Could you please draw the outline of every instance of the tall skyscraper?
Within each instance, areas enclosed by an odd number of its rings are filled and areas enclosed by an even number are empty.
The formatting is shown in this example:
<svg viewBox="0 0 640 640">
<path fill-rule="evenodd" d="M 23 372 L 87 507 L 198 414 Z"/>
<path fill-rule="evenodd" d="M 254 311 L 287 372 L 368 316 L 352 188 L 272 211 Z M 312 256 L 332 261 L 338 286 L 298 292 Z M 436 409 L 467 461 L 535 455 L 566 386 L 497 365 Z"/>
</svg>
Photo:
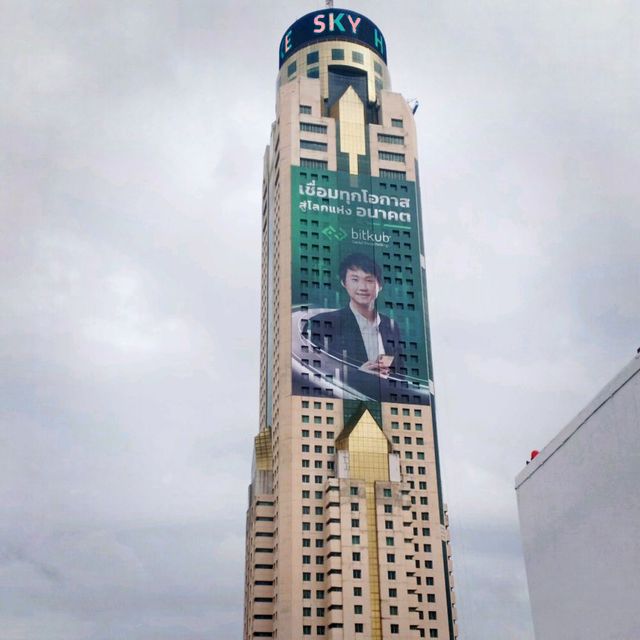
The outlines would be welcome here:
<svg viewBox="0 0 640 640">
<path fill-rule="evenodd" d="M 412 110 L 403 97 L 391 91 L 385 40 L 379 29 L 366 16 L 330 7 L 301 17 L 285 33 L 280 43 L 276 114 L 264 160 L 262 223 L 262 259 L 260 425 L 255 447 L 246 529 L 245 639 L 270 637 L 285 640 L 326 637 L 341 640 L 364 639 L 456 638 L 457 631 L 446 509 L 442 499 L 435 418 L 415 126 Z"/>
</svg>

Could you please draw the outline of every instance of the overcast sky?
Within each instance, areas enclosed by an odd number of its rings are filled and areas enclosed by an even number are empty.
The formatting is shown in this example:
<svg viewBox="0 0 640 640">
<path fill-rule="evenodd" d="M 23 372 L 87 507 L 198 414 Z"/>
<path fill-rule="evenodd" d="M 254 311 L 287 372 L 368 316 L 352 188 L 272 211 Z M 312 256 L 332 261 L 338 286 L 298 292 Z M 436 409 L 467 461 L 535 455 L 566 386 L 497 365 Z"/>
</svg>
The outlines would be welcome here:
<svg viewBox="0 0 640 640">
<path fill-rule="evenodd" d="M 0 0 L 0 417 L 0 636 L 5 640 L 235 640 L 241 637 L 246 494 L 257 415 L 261 160 L 274 113 L 278 42 L 286 27 L 303 13 L 322 7 L 321 1 Z M 635 0 L 442 0 L 390 2 L 353 0 L 348 6 L 371 17 L 385 32 L 393 89 L 421 101 L 417 117 L 428 258 L 429 292 L 444 489 L 450 512 L 461 640 L 533 640 L 512 481 L 532 449 L 542 447 L 636 352 L 640 311 L 640 4 Z"/>
</svg>

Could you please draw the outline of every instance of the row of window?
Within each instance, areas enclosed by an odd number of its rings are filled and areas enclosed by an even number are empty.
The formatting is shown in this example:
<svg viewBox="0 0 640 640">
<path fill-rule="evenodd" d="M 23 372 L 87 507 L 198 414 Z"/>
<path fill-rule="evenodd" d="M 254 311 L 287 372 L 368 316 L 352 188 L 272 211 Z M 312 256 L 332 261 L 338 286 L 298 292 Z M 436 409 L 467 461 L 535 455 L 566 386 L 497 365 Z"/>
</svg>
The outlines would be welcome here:
<svg viewBox="0 0 640 640">
<path fill-rule="evenodd" d="M 379 133 L 378 136 L 378 143 L 392 144 L 403 145 L 404 143 L 404 137 L 399 135 L 395 135 Z"/>
<path fill-rule="evenodd" d="M 318 151 L 325 152 L 327 151 L 328 147 L 327 143 L 302 139 L 300 142 L 300 148 L 303 149 Z"/>
<path fill-rule="evenodd" d="M 406 159 L 405 158 L 405 154 L 386 151 L 380 150 L 378 153 L 379 159 L 389 161 L 400 162 L 404 163 Z"/>
<path fill-rule="evenodd" d="M 325 402 L 325 410 L 334 410 L 334 402 Z M 306 400 L 302 400 L 301 403 L 302 408 L 310 408 L 310 402 Z M 322 409 L 322 403 L 317 401 L 313 403 L 313 409 Z"/>
<path fill-rule="evenodd" d="M 301 131 L 306 132 L 323 134 L 327 134 L 327 126 L 325 125 L 313 123 L 304 122 L 300 122 L 300 127 Z"/>
<path fill-rule="evenodd" d="M 302 453 L 310 453 L 310 445 L 306 444 L 302 444 L 301 447 Z M 314 445 L 314 453 L 323 454 L 323 449 L 322 445 Z M 332 456 L 335 452 L 335 448 L 330 445 L 326 447 L 326 453 Z"/>
<path fill-rule="evenodd" d="M 323 438 L 322 431 L 314 430 L 313 435 L 314 438 Z M 310 431 L 306 429 L 302 429 L 302 438 L 306 438 L 310 437 Z M 327 431 L 326 438 L 333 441 L 335 435 L 333 431 Z"/>
<path fill-rule="evenodd" d="M 326 635 L 326 628 L 323 624 L 316 626 L 316 635 L 321 636 Z M 364 633 L 364 623 L 354 623 L 354 633 Z M 390 633 L 395 635 L 400 633 L 400 625 L 393 623 L 390 626 Z M 312 625 L 303 625 L 303 635 L 312 635 Z M 438 638 L 438 629 L 429 629 L 429 638 Z M 341 623 L 329 624 L 329 628 L 342 628 L 343 626 Z M 265 633 L 254 633 L 254 636 L 272 637 L 272 633 L 269 633 L 265 636 Z"/>
<path fill-rule="evenodd" d="M 301 419 L 302 423 L 310 423 L 310 416 L 306 414 L 302 414 Z M 322 424 L 322 416 L 313 416 L 313 424 Z M 334 418 L 330 416 L 326 416 L 325 420 L 328 425 L 334 424 Z M 313 365 L 320 366 L 320 361 L 315 361 Z"/>
<path fill-rule="evenodd" d="M 323 469 L 323 464 L 321 460 L 314 460 L 314 468 L 319 469 Z M 310 460 L 306 459 L 302 459 L 302 468 L 310 468 Z M 334 470 L 334 461 L 327 461 L 326 465 L 328 470 Z"/>
</svg>

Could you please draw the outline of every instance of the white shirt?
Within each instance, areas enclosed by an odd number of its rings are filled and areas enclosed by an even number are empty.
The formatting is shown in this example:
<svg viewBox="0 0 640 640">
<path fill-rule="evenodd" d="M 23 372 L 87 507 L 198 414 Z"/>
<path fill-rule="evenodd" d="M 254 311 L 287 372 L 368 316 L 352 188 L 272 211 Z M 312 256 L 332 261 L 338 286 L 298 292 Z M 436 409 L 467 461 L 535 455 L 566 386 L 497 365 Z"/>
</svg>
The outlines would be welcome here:
<svg viewBox="0 0 640 640">
<path fill-rule="evenodd" d="M 354 315 L 359 327 L 363 339 L 368 361 L 374 361 L 381 355 L 385 353 L 382 337 L 379 330 L 380 321 L 380 317 L 378 313 L 373 321 L 369 320 L 357 311 L 354 307 L 353 302 L 350 302 L 350 309 Z"/>
</svg>

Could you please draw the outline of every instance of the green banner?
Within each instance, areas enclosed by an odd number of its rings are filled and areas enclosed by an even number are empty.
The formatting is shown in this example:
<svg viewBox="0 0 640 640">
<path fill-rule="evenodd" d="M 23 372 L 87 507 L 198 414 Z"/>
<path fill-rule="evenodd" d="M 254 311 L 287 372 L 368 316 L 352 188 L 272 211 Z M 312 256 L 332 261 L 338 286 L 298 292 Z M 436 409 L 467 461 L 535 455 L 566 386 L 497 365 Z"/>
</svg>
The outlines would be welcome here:
<svg viewBox="0 0 640 640">
<path fill-rule="evenodd" d="M 417 188 L 413 182 L 307 168 L 292 167 L 292 388 L 295 395 L 330 396 L 347 399 L 429 404 L 429 377 L 426 339 L 423 270 L 420 260 L 420 226 Z"/>
</svg>

